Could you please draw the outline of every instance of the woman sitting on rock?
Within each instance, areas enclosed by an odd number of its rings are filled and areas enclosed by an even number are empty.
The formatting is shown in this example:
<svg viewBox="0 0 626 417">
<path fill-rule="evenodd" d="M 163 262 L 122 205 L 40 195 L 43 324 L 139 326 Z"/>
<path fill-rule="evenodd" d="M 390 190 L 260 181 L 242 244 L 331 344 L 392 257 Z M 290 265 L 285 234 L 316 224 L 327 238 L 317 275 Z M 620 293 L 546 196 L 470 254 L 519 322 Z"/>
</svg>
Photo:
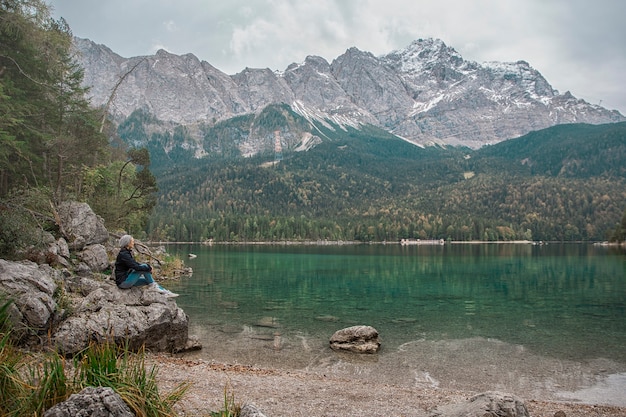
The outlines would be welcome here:
<svg viewBox="0 0 626 417">
<path fill-rule="evenodd" d="M 178 295 L 160 286 L 153 278 L 151 272 L 153 268 L 149 265 L 144 263 L 140 264 L 134 258 L 132 252 L 134 245 L 134 238 L 130 235 L 125 235 L 120 238 L 119 242 L 120 250 L 116 259 L 115 266 L 115 278 L 117 286 L 122 289 L 127 289 L 136 286 L 142 286 L 147 285 L 151 288 L 169 297 L 176 297 Z"/>
</svg>

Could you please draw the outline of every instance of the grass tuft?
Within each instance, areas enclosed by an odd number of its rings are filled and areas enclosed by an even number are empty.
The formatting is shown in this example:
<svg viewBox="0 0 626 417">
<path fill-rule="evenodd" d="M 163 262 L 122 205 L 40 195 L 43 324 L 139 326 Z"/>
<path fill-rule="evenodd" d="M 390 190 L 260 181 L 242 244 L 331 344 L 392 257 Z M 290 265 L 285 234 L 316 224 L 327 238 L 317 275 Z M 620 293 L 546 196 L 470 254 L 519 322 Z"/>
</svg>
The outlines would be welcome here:
<svg viewBox="0 0 626 417">
<path fill-rule="evenodd" d="M 234 393 L 230 387 L 230 384 L 227 384 L 224 388 L 224 406 L 222 410 L 217 411 L 210 414 L 211 417 L 238 417 L 241 413 L 241 405 L 236 403 Z"/>
<path fill-rule="evenodd" d="M 75 360 L 75 367 L 77 371 L 75 385 L 83 388 L 87 386 L 107 386 L 115 390 L 137 416 L 153 417 L 162 416 L 175 416 L 173 406 L 183 397 L 189 387 L 188 383 L 179 384 L 173 391 L 162 397 L 157 385 L 157 376 L 158 370 L 156 366 L 148 368 L 145 361 L 145 351 L 142 347 L 137 353 L 132 352 L 127 346 L 119 346 L 111 342 L 100 344 L 92 343 L 89 347 L 80 357 Z"/>
</svg>

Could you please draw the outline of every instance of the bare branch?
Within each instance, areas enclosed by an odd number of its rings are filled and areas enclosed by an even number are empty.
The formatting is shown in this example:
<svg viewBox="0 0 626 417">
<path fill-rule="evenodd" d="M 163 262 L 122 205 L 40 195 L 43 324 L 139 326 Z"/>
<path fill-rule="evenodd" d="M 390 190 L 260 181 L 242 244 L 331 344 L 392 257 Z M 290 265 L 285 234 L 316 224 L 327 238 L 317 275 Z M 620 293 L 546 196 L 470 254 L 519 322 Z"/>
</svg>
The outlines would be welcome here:
<svg viewBox="0 0 626 417">
<path fill-rule="evenodd" d="M 114 99 L 116 93 L 118 89 L 123 82 L 141 63 L 147 59 L 145 56 L 144 58 L 137 62 L 131 69 L 121 76 L 115 85 L 109 97 L 105 106 L 99 132 L 102 133 L 103 131 L 105 121 L 111 104 Z"/>
<path fill-rule="evenodd" d="M 55 90 L 56 90 L 56 87 L 38 81 L 34 79 L 25 72 L 24 72 L 20 66 L 17 61 L 10 57 L 5 55 L 0 55 L 1 58 L 5 58 L 11 61 L 17 68 L 20 73 L 29 80 L 41 86 Z M 2 72 L 4 72 L 5 67 L 4 66 Z"/>
</svg>

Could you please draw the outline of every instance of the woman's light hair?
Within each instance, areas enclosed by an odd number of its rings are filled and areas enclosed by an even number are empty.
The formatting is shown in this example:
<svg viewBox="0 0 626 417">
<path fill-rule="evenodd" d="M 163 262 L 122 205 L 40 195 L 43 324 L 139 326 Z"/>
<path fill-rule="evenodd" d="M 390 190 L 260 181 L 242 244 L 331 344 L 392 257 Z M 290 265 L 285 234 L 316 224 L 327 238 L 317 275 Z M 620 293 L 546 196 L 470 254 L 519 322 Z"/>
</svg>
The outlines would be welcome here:
<svg viewBox="0 0 626 417">
<path fill-rule="evenodd" d="M 119 240 L 119 246 L 120 248 L 124 248 L 128 246 L 133 238 L 131 235 L 123 235 Z"/>
</svg>

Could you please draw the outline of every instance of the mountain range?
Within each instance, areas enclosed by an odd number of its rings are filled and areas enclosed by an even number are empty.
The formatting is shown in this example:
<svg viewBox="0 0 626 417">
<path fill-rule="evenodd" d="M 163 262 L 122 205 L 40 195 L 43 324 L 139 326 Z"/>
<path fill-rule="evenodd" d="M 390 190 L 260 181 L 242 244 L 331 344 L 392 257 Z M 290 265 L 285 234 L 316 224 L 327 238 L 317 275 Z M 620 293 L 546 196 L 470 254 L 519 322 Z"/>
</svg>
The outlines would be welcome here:
<svg viewBox="0 0 626 417">
<path fill-rule="evenodd" d="M 75 38 L 78 59 L 85 71 L 84 84 L 90 88 L 90 100 L 94 106 L 106 107 L 112 119 L 121 125 L 130 118 L 141 123 L 141 134 L 133 138 L 133 145 L 145 145 L 154 133 L 169 136 L 161 144 L 166 155 L 177 148 L 189 151 L 196 157 L 218 154 L 226 147 L 232 152 L 247 157 L 266 152 L 288 153 L 307 149 L 320 143 L 336 129 L 379 129 L 419 146 L 438 144 L 478 148 L 552 126 L 573 123 L 601 124 L 626 121 L 623 115 L 577 98 L 568 92 L 560 93 L 535 69 L 524 60 L 512 63 L 490 62 L 481 64 L 463 59 L 459 53 L 439 39 L 420 39 L 403 48 L 379 57 L 352 47 L 330 63 L 320 56 L 307 56 L 303 63 L 289 65 L 284 71 L 250 68 L 233 75 L 228 75 L 191 54 L 177 55 L 161 50 L 150 56 L 123 58 L 108 48 L 86 39 Z M 185 134 L 175 135 L 177 129 Z"/>
</svg>

